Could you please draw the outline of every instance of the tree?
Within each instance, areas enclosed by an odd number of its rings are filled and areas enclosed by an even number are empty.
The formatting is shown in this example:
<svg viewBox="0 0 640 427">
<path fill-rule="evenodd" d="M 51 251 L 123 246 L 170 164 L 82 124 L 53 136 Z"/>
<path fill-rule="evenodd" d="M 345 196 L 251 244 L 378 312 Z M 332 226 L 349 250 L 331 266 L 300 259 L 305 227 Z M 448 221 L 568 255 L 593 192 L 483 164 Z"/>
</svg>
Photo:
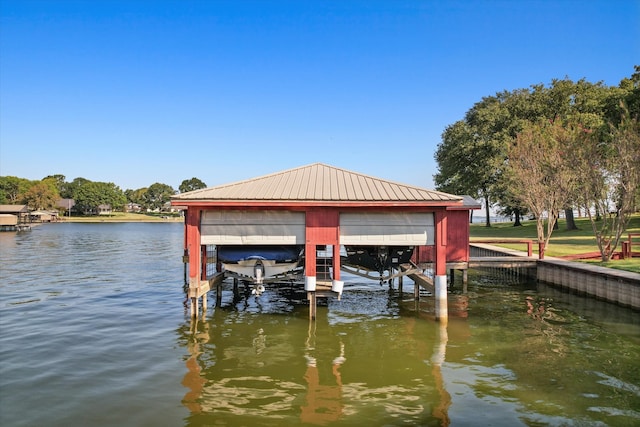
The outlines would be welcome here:
<svg viewBox="0 0 640 427">
<path fill-rule="evenodd" d="M 526 125 L 508 151 L 508 170 L 507 177 L 510 190 L 531 212 L 536 218 L 537 239 L 540 244 L 540 258 L 544 258 L 544 251 L 549 241 L 561 209 L 565 207 L 574 193 L 576 181 L 571 165 L 565 160 L 564 151 L 569 146 L 574 146 L 579 128 L 571 124 L 564 126 L 560 120 L 550 122 L 544 121 Z"/>
<path fill-rule="evenodd" d="M 68 182 L 67 184 L 65 175 L 59 174 L 55 174 L 53 175 L 48 175 L 41 180 L 44 181 L 51 182 L 55 187 L 57 192 L 60 196 L 64 198 L 69 198 L 61 195 L 66 193 Z"/>
<path fill-rule="evenodd" d="M 158 209 L 162 209 L 165 204 L 170 201 L 171 197 L 176 193 L 174 189 L 170 186 L 166 184 L 158 183 L 153 183 L 147 190 L 144 197 L 144 201 L 143 205 L 148 209 L 154 210 Z"/>
<path fill-rule="evenodd" d="M 24 196 L 31 186 L 33 186 L 34 182 L 27 179 L 13 176 L 4 176 L 0 178 L 0 191 L 2 194 L 5 202 L 9 204 L 18 204 L 24 202 Z"/>
<path fill-rule="evenodd" d="M 180 193 L 184 193 L 190 191 L 206 188 L 207 186 L 204 182 L 199 179 L 195 177 L 192 178 L 188 180 L 183 180 L 179 187 L 179 189 Z"/>
<path fill-rule="evenodd" d="M 56 188 L 53 183 L 42 180 L 33 185 L 24 195 L 24 201 L 31 209 L 50 209 L 55 208 L 57 200 L 60 198 Z"/>
<path fill-rule="evenodd" d="M 91 182 L 90 180 L 81 177 L 77 177 L 71 182 L 66 184 L 64 191 L 60 192 L 61 197 L 63 198 L 76 199 L 76 192 L 85 184 Z"/>
<path fill-rule="evenodd" d="M 75 189 L 73 196 L 77 209 L 83 212 L 93 212 L 101 205 L 110 205 L 113 210 L 121 210 L 126 203 L 126 199 L 122 190 L 113 183 L 85 181 Z"/>
<path fill-rule="evenodd" d="M 617 126 L 610 125 L 609 141 L 600 141 L 597 132 L 593 134 L 590 142 L 576 145 L 572 161 L 575 165 L 581 185 L 578 195 L 580 201 L 584 205 L 591 222 L 603 263 L 610 259 L 618 245 L 622 234 L 625 230 L 636 205 L 635 199 L 640 184 L 640 126 L 638 119 L 631 117 L 629 112 L 623 105 L 621 120 Z"/>
<path fill-rule="evenodd" d="M 486 220 L 486 225 L 490 226 L 489 218 L 493 186 L 497 178 L 497 169 L 494 159 L 501 158 L 495 154 L 499 149 L 492 141 L 488 141 L 480 137 L 466 121 L 459 121 L 452 125 L 447 127 L 442 137 L 442 143 L 438 145 L 435 156 L 439 166 L 439 172 L 434 175 L 434 181 L 438 190 L 458 194 L 466 194 L 476 197 L 481 197 L 485 200 Z"/>
<path fill-rule="evenodd" d="M 139 189 L 134 190 L 130 189 L 126 189 L 124 193 L 128 202 L 143 205 L 145 200 L 144 198 L 148 188 L 144 187 Z"/>
</svg>

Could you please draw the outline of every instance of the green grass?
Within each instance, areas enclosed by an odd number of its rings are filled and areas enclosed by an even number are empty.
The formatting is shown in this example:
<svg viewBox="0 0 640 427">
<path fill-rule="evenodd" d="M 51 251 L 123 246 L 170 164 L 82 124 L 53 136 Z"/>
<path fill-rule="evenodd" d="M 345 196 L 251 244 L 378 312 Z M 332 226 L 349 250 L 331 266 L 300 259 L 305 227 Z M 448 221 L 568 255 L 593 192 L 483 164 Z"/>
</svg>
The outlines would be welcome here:
<svg viewBox="0 0 640 427">
<path fill-rule="evenodd" d="M 553 231 L 550 242 L 545 254 L 552 257 L 556 257 L 593 252 L 599 252 L 589 218 L 577 218 L 576 223 L 578 230 L 567 231 L 564 218 L 559 221 L 559 229 Z M 534 253 L 537 253 L 537 246 L 536 221 L 523 221 L 521 227 L 514 227 L 512 222 L 500 223 L 493 223 L 490 228 L 482 224 L 471 224 L 470 233 L 471 240 L 486 239 L 534 239 Z M 640 273 L 640 257 L 628 260 L 613 260 L 607 263 L 602 263 L 598 261 L 589 261 L 598 265 Z M 627 240 L 627 233 L 640 233 L 640 213 L 632 217 L 629 226 L 621 238 Z M 526 244 L 495 244 L 499 246 L 522 251 L 526 251 Z M 640 252 L 640 239 L 636 238 L 634 242 L 634 252 Z M 621 243 L 616 250 L 621 251 Z"/>
</svg>

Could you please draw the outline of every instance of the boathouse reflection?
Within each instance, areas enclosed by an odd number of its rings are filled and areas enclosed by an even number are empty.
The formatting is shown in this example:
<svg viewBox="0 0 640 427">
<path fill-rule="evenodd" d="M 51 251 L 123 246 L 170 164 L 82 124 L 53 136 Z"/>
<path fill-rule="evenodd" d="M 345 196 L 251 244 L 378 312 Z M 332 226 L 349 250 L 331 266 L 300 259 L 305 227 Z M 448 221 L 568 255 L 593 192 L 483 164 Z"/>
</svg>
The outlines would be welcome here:
<svg viewBox="0 0 640 427">
<path fill-rule="evenodd" d="M 302 422 L 314 424 L 323 425 L 331 421 L 337 421 L 341 417 L 343 408 L 342 397 L 342 380 L 339 368 L 346 361 L 344 343 L 340 339 L 338 354 L 332 361 L 330 365 L 330 374 L 326 376 L 326 369 L 322 379 L 318 363 L 327 364 L 325 360 L 319 361 L 315 358 L 317 322 L 309 322 L 309 334 L 305 346 L 305 357 L 307 368 L 304 377 L 307 387 L 305 402 L 301 407 L 301 413 L 300 418 Z"/>
<path fill-rule="evenodd" d="M 335 421 L 360 423 L 398 420 L 444 426 L 450 425 L 448 413 L 452 401 L 442 371 L 449 336 L 446 323 L 433 323 L 418 316 L 404 317 L 390 321 L 365 321 L 353 324 L 334 324 L 328 320 L 328 313 L 323 309 L 315 322 L 304 321 L 307 327 L 296 317 L 274 317 L 268 315 L 215 309 L 208 321 L 193 320 L 182 329 L 188 355 L 185 361 L 186 372 L 182 384 L 187 390 L 181 403 L 191 412 L 186 425 L 205 425 L 217 422 L 234 425 L 249 425 L 257 423 L 264 425 L 329 425 Z"/>
</svg>

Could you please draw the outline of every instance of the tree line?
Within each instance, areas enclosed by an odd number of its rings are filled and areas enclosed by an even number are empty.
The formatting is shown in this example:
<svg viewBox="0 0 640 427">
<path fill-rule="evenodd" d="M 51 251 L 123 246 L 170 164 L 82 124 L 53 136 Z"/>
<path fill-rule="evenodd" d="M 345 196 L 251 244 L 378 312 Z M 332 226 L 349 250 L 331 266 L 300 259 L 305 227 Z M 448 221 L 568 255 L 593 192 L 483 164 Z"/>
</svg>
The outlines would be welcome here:
<svg viewBox="0 0 640 427">
<path fill-rule="evenodd" d="M 0 204 L 23 204 L 34 210 L 68 210 L 67 206 L 59 206 L 58 202 L 62 199 L 73 199 L 73 210 L 79 213 L 90 212 L 96 212 L 100 205 L 108 205 L 115 211 L 123 211 L 129 203 L 139 205 L 141 209 L 150 211 L 161 210 L 170 199 L 177 191 L 169 185 L 156 182 L 148 187 L 123 190 L 112 182 L 98 182 L 79 177 L 68 182 L 63 174 L 48 175 L 41 180 L 33 180 L 12 176 L 0 176 Z M 206 184 L 198 178 L 193 177 L 182 181 L 179 187 L 179 193 L 206 188 Z"/>
<path fill-rule="evenodd" d="M 433 179 L 438 190 L 456 194 L 469 194 L 485 201 L 486 226 L 490 226 L 489 214 L 491 206 L 498 206 L 502 214 L 516 217 L 514 225 L 520 225 L 521 215 L 530 215 L 536 218 L 538 242 L 547 245 L 561 211 L 565 211 L 568 228 L 574 227 L 573 212 L 577 209 L 589 217 L 603 261 L 609 260 L 628 224 L 630 215 L 638 209 L 640 200 L 640 67 L 636 65 L 631 76 L 622 80 L 618 86 L 606 86 L 602 82 L 592 83 L 585 80 L 555 79 L 548 84 L 536 84 L 526 88 L 500 92 L 483 98 L 469 109 L 462 119 L 446 127 L 435 154 L 438 170 Z"/>
</svg>

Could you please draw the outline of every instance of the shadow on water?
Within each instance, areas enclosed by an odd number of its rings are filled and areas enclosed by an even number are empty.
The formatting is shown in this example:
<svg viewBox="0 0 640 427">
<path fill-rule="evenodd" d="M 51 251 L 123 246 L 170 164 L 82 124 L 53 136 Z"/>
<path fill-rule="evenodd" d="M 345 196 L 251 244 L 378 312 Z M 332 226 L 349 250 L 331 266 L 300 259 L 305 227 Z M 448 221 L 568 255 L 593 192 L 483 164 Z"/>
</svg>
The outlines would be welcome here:
<svg viewBox="0 0 640 427">
<path fill-rule="evenodd" d="M 360 283 L 347 287 L 341 301 L 331 300 L 319 307 L 315 323 L 308 320 L 308 308 L 300 293 L 270 289 L 259 298 L 242 296 L 234 299 L 231 292 L 224 292 L 221 306 L 210 309 L 205 318 L 184 324 L 179 333 L 181 343 L 188 351 L 182 385 L 186 390 L 182 403 L 190 412 L 184 423 L 189 426 L 220 425 L 445 425 L 639 425 L 640 390 L 637 357 L 640 332 L 636 313 L 531 283 L 483 274 L 472 275 L 468 293 L 462 294 L 455 285 L 450 292 L 449 323 L 434 322 L 434 302 L 428 297 L 413 301 L 413 294 Z"/>
</svg>

